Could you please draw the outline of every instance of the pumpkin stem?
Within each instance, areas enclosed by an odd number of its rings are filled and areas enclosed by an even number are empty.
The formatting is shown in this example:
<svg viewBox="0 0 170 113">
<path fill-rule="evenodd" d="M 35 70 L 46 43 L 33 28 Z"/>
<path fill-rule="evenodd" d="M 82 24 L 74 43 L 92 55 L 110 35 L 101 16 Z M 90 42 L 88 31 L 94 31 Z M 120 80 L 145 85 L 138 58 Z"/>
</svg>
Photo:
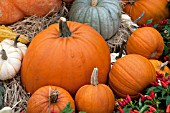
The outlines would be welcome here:
<svg viewBox="0 0 170 113">
<path fill-rule="evenodd" d="M 152 58 L 152 57 L 156 56 L 157 52 L 153 52 L 150 57 Z"/>
<path fill-rule="evenodd" d="M 98 85 L 98 68 L 94 68 L 94 69 L 91 76 L 91 85 L 95 85 L 93 86 Z"/>
<path fill-rule="evenodd" d="M 50 97 L 50 103 L 56 103 L 58 100 L 58 95 L 60 93 L 56 90 L 54 90 L 50 95 L 49 99 Z"/>
<path fill-rule="evenodd" d="M 17 35 L 14 41 L 14 47 L 17 48 L 18 39 L 20 36 L 21 35 Z"/>
<path fill-rule="evenodd" d="M 117 59 L 118 59 L 122 57 L 124 48 L 126 44 L 126 42 L 127 41 L 123 40 L 119 53 L 118 57 L 117 55 L 116 58 Z"/>
<path fill-rule="evenodd" d="M 167 66 L 169 62 L 170 61 L 167 61 L 158 66 L 158 69 L 163 70 L 165 66 Z"/>
<path fill-rule="evenodd" d="M 3 48 L 1 51 L 2 56 L 0 57 L 4 60 L 8 60 L 6 59 L 8 58 L 5 50 Z"/>
<path fill-rule="evenodd" d="M 132 22 L 136 23 L 142 19 L 145 14 L 144 10 L 141 15 L 139 16 L 141 17 L 139 17 L 135 20 Z"/>
<path fill-rule="evenodd" d="M 129 2 L 131 5 L 135 5 L 133 4 L 137 1 L 135 0 L 129 0 Z"/>
<path fill-rule="evenodd" d="M 97 4 L 98 0 L 92 0 L 91 5 L 91 6 L 95 7 Z"/>
<path fill-rule="evenodd" d="M 60 35 L 58 36 L 63 37 L 70 37 L 72 33 L 71 32 L 69 28 L 68 27 L 67 23 L 66 18 L 62 17 L 60 17 L 59 26 Z"/>
</svg>

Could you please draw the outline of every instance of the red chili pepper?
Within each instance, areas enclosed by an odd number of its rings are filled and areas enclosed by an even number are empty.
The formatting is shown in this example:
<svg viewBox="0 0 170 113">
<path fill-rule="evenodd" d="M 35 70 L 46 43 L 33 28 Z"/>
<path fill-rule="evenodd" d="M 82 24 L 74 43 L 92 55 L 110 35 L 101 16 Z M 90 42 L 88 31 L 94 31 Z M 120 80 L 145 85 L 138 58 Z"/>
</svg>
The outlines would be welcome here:
<svg viewBox="0 0 170 113">
<path fill-rule="evenodd" d="M 141 102 L 143 102 L 147 99 L 146 98 L 143 94 L 139 93 L 139 94 L 141 98 Z"/>
<path fill-rule="evenodd" d="M 170 104 L 169 104 L 166 109 L 166 113 L 170 113 Z"/>
<path fill-rule="evenodd" d="M 152 100 L 152 97 L 148 95 L 146 95 L 147 100 Z"/>
<path fill-rule="evenodd" d="M 156 110 L 153 106 L 149 106 L 149 111 L 151 112 L 155 112 Z"/>
<path fill-rule="evenodd" d="M 119 109 L 120 113 L 124 113 L 124 110 L 121 108 Z"/>
<path fill-rule="evenodd" d="M 151 90 L 150 92 L 150 96 L 152 99 L 156 97 L 155 96 L 154 90 Z"/>
<path fill-rule="evenodd" d="M 167 82 L 161 81 L 162 86 L 165 88 L 167 88 L 169 83 Z"/>
<path fill-rule="evenodd" d="M 124 104 L 120 101 L 118 101 L 118 104 L 122 107 L 124 107 Z"/>
</svg>

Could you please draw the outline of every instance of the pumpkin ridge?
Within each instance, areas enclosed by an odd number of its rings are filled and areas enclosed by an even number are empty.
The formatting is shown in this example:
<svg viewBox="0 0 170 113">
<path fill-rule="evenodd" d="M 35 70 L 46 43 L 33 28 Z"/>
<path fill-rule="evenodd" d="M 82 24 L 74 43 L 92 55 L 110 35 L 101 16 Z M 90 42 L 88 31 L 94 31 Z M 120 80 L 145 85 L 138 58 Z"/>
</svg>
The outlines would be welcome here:
<svg viewBox="0 0 170 113">
<path fill-rule="evenodd" d="M 123 71 L 128 74 L 125 75 L 128 75 L 128 78 L 132 78 L 134 81 L 135 78 L 133 76 L 129 76 L 131 75 L 131 72 L 130 74 L 126 68 L 127 67 L 122 64 L 120 62 L 119 65 L 117 65 L 121 71 Z M 140 82 L 136 79 L 139 84 L 138 88 L 139 86 L 141 89 L 142 84 L 141 86 Z M 127 64 L 129 64 L 134 61 L 132 59 L 130 63 Z M 121 83 L 125 83 L 124 85 L 128 84 L 127 83 L 123 82 Z M 133 89 L 135 91 L 139 89 Z M 131 82 L 130 83 L 132 86 L 133 88 L 133 84 L 131 84 Z M 127 66 L 132 67 L 130 65 Z M 124 80 L 126 81 L 125 77 Z M 121 79 L 123 77 L 122 75 Z M 133 64 L 132 63 L 132 65 L 133 65 Z M 127 87 L 128 87 L 128 86 L 127 85 Z"/>
<path fill-rule="evenodd" d="M 138 37 L 136 34 L 133 34 L 131 35 L 132 41 L 128 41 L 127 44 L 131 45 L 126 48 L 128 48 L 132 51 L 130 52 L 128 52 L 128 49 L 127 52 L 128 53 L 132 54 L 130 53 L 136 53 L 140 54 L 141 52 L 141 50 L 142 52 L 144 48 L 145 52 L 145 53 L 149 53 L 150 55 L 150 51 L 144 47 L 142 46 L 141 46 L 140 45 L 141 42 L 137 41 L 135 41 L 136 43 L 134 46 L 133 41 L 135 40 L 136 40 L 136 35 Z M 134 49 L 132 48 L 136 48 L 138 46 L 139 46 L 141 47 L 139 47 L 138 48 L 140 50 Z M 142 55 L 147 57 L 149 57 L 144 54 Z M 138 38 L 138 39 L 142 41 L 140 38 Z M 142 44 L 141 44 L 141 45 L 142 45 Z"/>
<path fill-rule="evenodd" d="M 133 35 L 134 41 L 137 36 L 138 40 L 137 42 L 139 43 L 137 45 L 140 45 L 140 43 L 143 43 L 141 45 L 146 45 L 152 47 L 148 44 L 148 42 L 147 42 L 143 39 L 143 35 L 137 35 L 135 34 L 135 35 Z M 151 54 L 151 52 L 145 46 L 140 46 L 142 48 L 141 51 L 143 51 L 143 48 L 145 52 L 147 51 L 149 53 Z M 140 41 L 140 42 L 139 42 Z"/>
<path fill-rule="evenodd" d="M 10 65 L 13 69 L 15 72 L 16 74 L 17 72 L 17 71 L 14 66 L 10 63 L 7 64 Z"/>
<path fill-rule="evenodd" d="M 147 12 L 147 16 L 148 15 L 151 17 L 152 17 L 152 14 L 150 14 L 154 12 L 153 11 L 149 9 L 151 8 L 147 6 L 146 8 L 145 3 L 146 2 L 141 2 L 138 4 L 139 5 L 135 7 L 141 7 L 141 9 L 143 9 Z M 152 19 L 153 18 L 148 18 L 148 19 Z M 151 7 L 153 5 L 152 3 Z M 144 11 L 144 13 L 145 13 L 145 12 Z M 144 14 L 144 16 L 145 16 L 145 15 Z"/>
<path fill-rule="evenodd" d="M 99 83 L 100 87 L 102 87 L 106 94 L 106 97 L 110 97 L 109 96 L 111 92 L 113 95 L 114 98 L 114 95 L 112 91 L 109 87 L 104 84 L 100 84 Z M 108 98 L 106 99 L 109 99 L 105 102 L 110 103 L 111 103 L 111 100 Z M 107 108 L 112 108 L 109 106 L 111 106 L 111 104 L 107 104 L 109 107 Z M 108 113 L 108 111 L 106 112 Z M 105 91 L 105 89 L 106 89 L 106 90 Z M 115 102 L 115 101 L 114 100 L 114 102 Z M 107 110 L 108 110 L 109 109 L 107 109 Z"/>
<path fill-rule="evenodd" d="M 136 90 L 129 88 L 127 85 L 123 84 L 125 82 L 122 83 L 123 82 L 119 83 L 119 85 L 122 84 L 121 85 L 134 92 L 136 92 Z M 119 92 L 121 89 L 115 86 L 115 84 L 112 84 L 111 82 L 109 83 L 113 85 L 110 85 L 114 87 L 113 89 L 115 90 L 115 89 Z M 113 80 L 111 81 L 118 81 L 117 78 L 113 77 L 108 78 Z M 114 76 L 113 72 L 110 72 L 112 76 L 113 74 Z M 121 93 L 126 95 L 126 93 L 124 92 Z"/>
</svg>

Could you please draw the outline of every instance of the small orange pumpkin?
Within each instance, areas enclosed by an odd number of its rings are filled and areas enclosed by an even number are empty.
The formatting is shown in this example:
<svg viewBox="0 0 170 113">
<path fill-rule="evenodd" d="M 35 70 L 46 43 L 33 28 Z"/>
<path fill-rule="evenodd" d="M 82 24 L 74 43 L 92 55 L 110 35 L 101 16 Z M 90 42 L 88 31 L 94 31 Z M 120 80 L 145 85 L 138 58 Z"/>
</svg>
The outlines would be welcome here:
<svg viewBox="0 0 170 113">
<path fill-rule="evenodd" d="M 155 29 L 151 27 L 141 27 L 143 28 L 138 28 L 138 29 L 134 31 L 128 39 L 126 46 L 126 50 L 127 54 L 138 54 L 143 56 L 147 58 L 153 59 L 157 59 L 162 55 L 164 48 L 164 43 L 163 38 L 159 32 Z"/>
<path fill-rule="evenodd" d="M 139 93 L 147 87 L 151 82 L 155 81 L 156 77 L 155 69 L 151 63 L 148 59 L 140 55 L 134 54 L 130 54 L 118 59 L 113 65 L 111 70 L 109 74 L 109 84 L 112 90 L 120 97 L 125 98 L 128 93 L 132 98 L 134 98 L 138 97 L 138 93 Z"/>
<path fill-rule="evenodd" d="M 77 92 L 75 98 L 76 106 L 79 112 L 80 111 L 84 111 L 88 113 L 113 113 L 115 102 L 115 100 L 114 95 L 112 91 L 107 85 L 103 84 L 98 84 L 98 68 L 94 68 L 93 72 L 92 73 L 91 80 L 91 84 L 89 85 L 85 85 L 80 88 Z"/>
<path fill-rule="evenodd" d="M 71 107 L 74 108 L 75 108 L 74 100 L 73 99 L 69 93 L 64 89 L 60 87 L 54 86 L 45 86 L 43 87 L 42 87 L 35 91 L 35 93 L 30 97 L 28 101 L 27 108 L 26 112 L 29 113 L 53 113 L 51 112 L 59 113 L 65 108 L 68 102 L 72 103 L 71 104 Z"/>
<path fill-rule="evenodd" d="M 158 73 L 166 74 L 166 73 L 170 74 L 170 70 L 167 65 L 168 63 L 168 61 L 167 61 L 163 63 L 161 61 L 153 59 L 148 60 L 152 63 L 156 71 L 160 72 Z"/>
<path fill-rule="evenodd" d="M 53 8 L 57 11 L 61 7 L 62 3 L 62 0 L 0 0 L 0 24 L 11 24 L 17 21 L 22 19 L 26 16 L 31 16 L 33 15 L 42 16 L 50 12 Z"/>
<path fill-rule="evenodd" d="M 143 12 L 144 12 L 144 16 L 136 23 L 140 25 L 142 24 L 146 24 L 147 21 L 151 19 L 153 20 L 153 24 L 157 23 L 169 17 L 170 14 L 168 10 L 167 5 L 168 1 L 166 0 L 123 0 L 126 4 L 123 9 L 132 19 L 133 21 L 140 17 L 142 13 Z"/>
</svg>

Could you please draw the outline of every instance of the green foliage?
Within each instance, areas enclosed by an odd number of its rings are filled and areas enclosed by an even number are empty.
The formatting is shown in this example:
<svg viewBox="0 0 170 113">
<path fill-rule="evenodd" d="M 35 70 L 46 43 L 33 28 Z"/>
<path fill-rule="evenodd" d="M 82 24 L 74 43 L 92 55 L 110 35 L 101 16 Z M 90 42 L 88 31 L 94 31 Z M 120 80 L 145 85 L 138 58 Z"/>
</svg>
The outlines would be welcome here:
<svg viewBox="0 0 170 113">
<path fill-rule="evenodd" d="M 66 106 L 60 113 L 75 113 L 74 109 L 72 108 L 71 108 L 70 104 L 72 103 L 68 102 Z M 79 111 L 81 112 L 78 113 L 87 113 L 85 112 Z"/>
<path fill-rule="evenodd" d="M 119 109 L 120 113 L 154 113 L 164 113 L 167 107 L 170 103 L 170 75 L 169 78 L 167 73 L 164 75 L 157 72 L 157 76 L 156 81 L 152 82 L 150 86 L 144 90 L 139 94 L 140 96 L 140 98 L 136 100 L 133 100 L 129 102 L 127 102 L 127 99 L 122 99 L 118 101 L 118 106 L 120 107 Z"/>
</svg>

